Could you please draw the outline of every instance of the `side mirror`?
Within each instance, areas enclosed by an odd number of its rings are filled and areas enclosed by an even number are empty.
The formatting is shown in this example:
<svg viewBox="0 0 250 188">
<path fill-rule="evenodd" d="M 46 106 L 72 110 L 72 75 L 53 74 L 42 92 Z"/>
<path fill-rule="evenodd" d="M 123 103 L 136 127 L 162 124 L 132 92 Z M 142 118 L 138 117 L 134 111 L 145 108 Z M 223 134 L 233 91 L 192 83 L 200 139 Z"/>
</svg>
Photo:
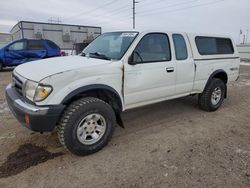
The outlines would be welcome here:
<svg viewBox="0 0 250 188">
<path fill-rule="evenodd" d="M 135 60 L 134 56 L 135 58 L 135 52 L 133 52 L 129 58 L 128 60 L 128 64 L 131 65 L 135 65 L 138 63 L 136 62 L 135 62 L 134 58 Z"/>
<path fill-rule="evenodd" d="M 5 51 L 8 52 L 10 51 L 9 48 L 6 48 Z"/>
</svg>

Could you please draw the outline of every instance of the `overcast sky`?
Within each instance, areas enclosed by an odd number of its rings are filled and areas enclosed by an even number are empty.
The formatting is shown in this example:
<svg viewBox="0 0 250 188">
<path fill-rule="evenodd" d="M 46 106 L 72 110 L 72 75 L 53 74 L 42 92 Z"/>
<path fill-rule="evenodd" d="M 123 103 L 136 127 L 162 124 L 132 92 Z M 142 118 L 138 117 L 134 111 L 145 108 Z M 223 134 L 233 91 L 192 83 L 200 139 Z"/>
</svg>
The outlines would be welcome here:
<svg viewBox="0 0 250 188">
<path fill-rule="evenodd" d="M 242 28 L 243 34 L 247 34 L 249 28 L 248 41 L 250 43 L 250 0 L 137 0 L 140 2 L 136 4 L 136 29 L 149 29 L 151 30 L 158 29 L 191 32 L 214 33 L 231 35 L 237 43 L 238 41 L 240 28 Z M 18 21 L 22 20 L 47 22 L 50 17 L 59 18 L 64 23 L 86 25 L 101 26 L 104 32 L 113 30 L 132 29 L 132 0 L 44 0 L 1 0 L 0 7 L 0 32 L 8 32 L 13 26 Z"/>
</svg>

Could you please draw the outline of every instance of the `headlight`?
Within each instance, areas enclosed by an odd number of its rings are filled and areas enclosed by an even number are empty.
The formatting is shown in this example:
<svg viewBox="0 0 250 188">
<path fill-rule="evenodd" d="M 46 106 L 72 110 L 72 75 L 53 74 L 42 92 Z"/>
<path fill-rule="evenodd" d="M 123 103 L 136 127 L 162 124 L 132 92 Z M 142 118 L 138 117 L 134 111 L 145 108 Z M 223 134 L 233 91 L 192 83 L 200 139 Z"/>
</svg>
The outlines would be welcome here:
<svg viewBox="0 0 250 188">
<path fill-rule="evenodd" d="M 51 86 L 43 85 L 39 85 L 36 90 L 35 94 L 34 101 L 37 102 L 41 101 L 47 98 L 52 91 L 52 87 Z"/>
<path fill-rule="evenodd" d="M 32 101 L 33 101 L 37 86 L 38 86 L 38 83 L 33 81 L 27 80 L 25 83 L 25 87 L 24 91 L 25 97 Z"/>
<path fill-rule="evenodd" d="M 27 80 L 25 84 L 25 88 L 24 91 L 26 98 L 34 102 L 38 102 L 43 100 L 47 98 L 52 91 L 53 90 L 51 86 L 43 85 L 33 81 Z"/>
</svg>

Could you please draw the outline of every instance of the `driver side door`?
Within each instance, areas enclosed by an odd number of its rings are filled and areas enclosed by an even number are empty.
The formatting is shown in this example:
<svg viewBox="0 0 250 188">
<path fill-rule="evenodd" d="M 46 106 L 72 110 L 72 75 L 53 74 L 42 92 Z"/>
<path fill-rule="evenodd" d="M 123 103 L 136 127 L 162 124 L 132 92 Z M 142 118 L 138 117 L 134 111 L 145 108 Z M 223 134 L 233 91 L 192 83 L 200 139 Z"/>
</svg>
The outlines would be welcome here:
<svg viewBox="0 0 250 188">
<path fill-rule="evenodd" d="M 139 42 L 134 50 L 131 58 L 129 59 L 133 61 L 133 64 L 129 63 L 125 63 L 124 74 L 124 92 L 125 104 L 127 109 L 161 101 L 175 94 L 176 68 L 176 62 L 172 58 L 170 41 L 168 35 L 165 33 L 149 33 L 144 36 Z"/>
<path fill-rule="evenodd" d="M 20 64 L 24 62 L 26 62 L 27 58 L 26 56 L 27 50 L 27 41 L 25 40 L 21 40 L 13 43 L 5 49 L 5 55 L 4 53 L 6 63 L 8 66 L 12 66 Z"/>
</svg>

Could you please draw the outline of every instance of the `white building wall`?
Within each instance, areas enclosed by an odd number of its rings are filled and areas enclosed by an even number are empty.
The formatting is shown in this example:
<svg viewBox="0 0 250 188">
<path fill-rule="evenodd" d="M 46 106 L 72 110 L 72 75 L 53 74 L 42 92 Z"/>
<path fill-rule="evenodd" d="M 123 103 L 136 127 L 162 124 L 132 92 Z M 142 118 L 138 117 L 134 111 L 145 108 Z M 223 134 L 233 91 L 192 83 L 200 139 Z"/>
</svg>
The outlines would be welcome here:
<svg viewBox="0 0 250 188">
<path fill-rule="evenodd" d="M 60 24 L 43 23 L 35 22 L 31 22 L 21 21 L 16 25 L 12 28 L 11 33 L 14 40 L 21 39 L 21 38 L 36 39 L 40 38 L 47 39 L 48 39 L 54 42 L 63 50 L 72 50 L 74 42 L 75 43 L 81 43 L 85 41 L 86 40 L 93 39 L 100 35 L 101 33 L 101 27 L 84 26 Z"/>
<path fill-rule="evenodd" d="M 237 48 L 241 59 L 249 59 L 250 61 L 250 44 L 240 44 L 242 45 L 237 45 Z"/>
<path fill-rule="evenodd" d="M 11 40 L 11 35 L 7 33 L 0 33 L 0 48 L 4 46 L 10 42 Z"/>
</svg>

